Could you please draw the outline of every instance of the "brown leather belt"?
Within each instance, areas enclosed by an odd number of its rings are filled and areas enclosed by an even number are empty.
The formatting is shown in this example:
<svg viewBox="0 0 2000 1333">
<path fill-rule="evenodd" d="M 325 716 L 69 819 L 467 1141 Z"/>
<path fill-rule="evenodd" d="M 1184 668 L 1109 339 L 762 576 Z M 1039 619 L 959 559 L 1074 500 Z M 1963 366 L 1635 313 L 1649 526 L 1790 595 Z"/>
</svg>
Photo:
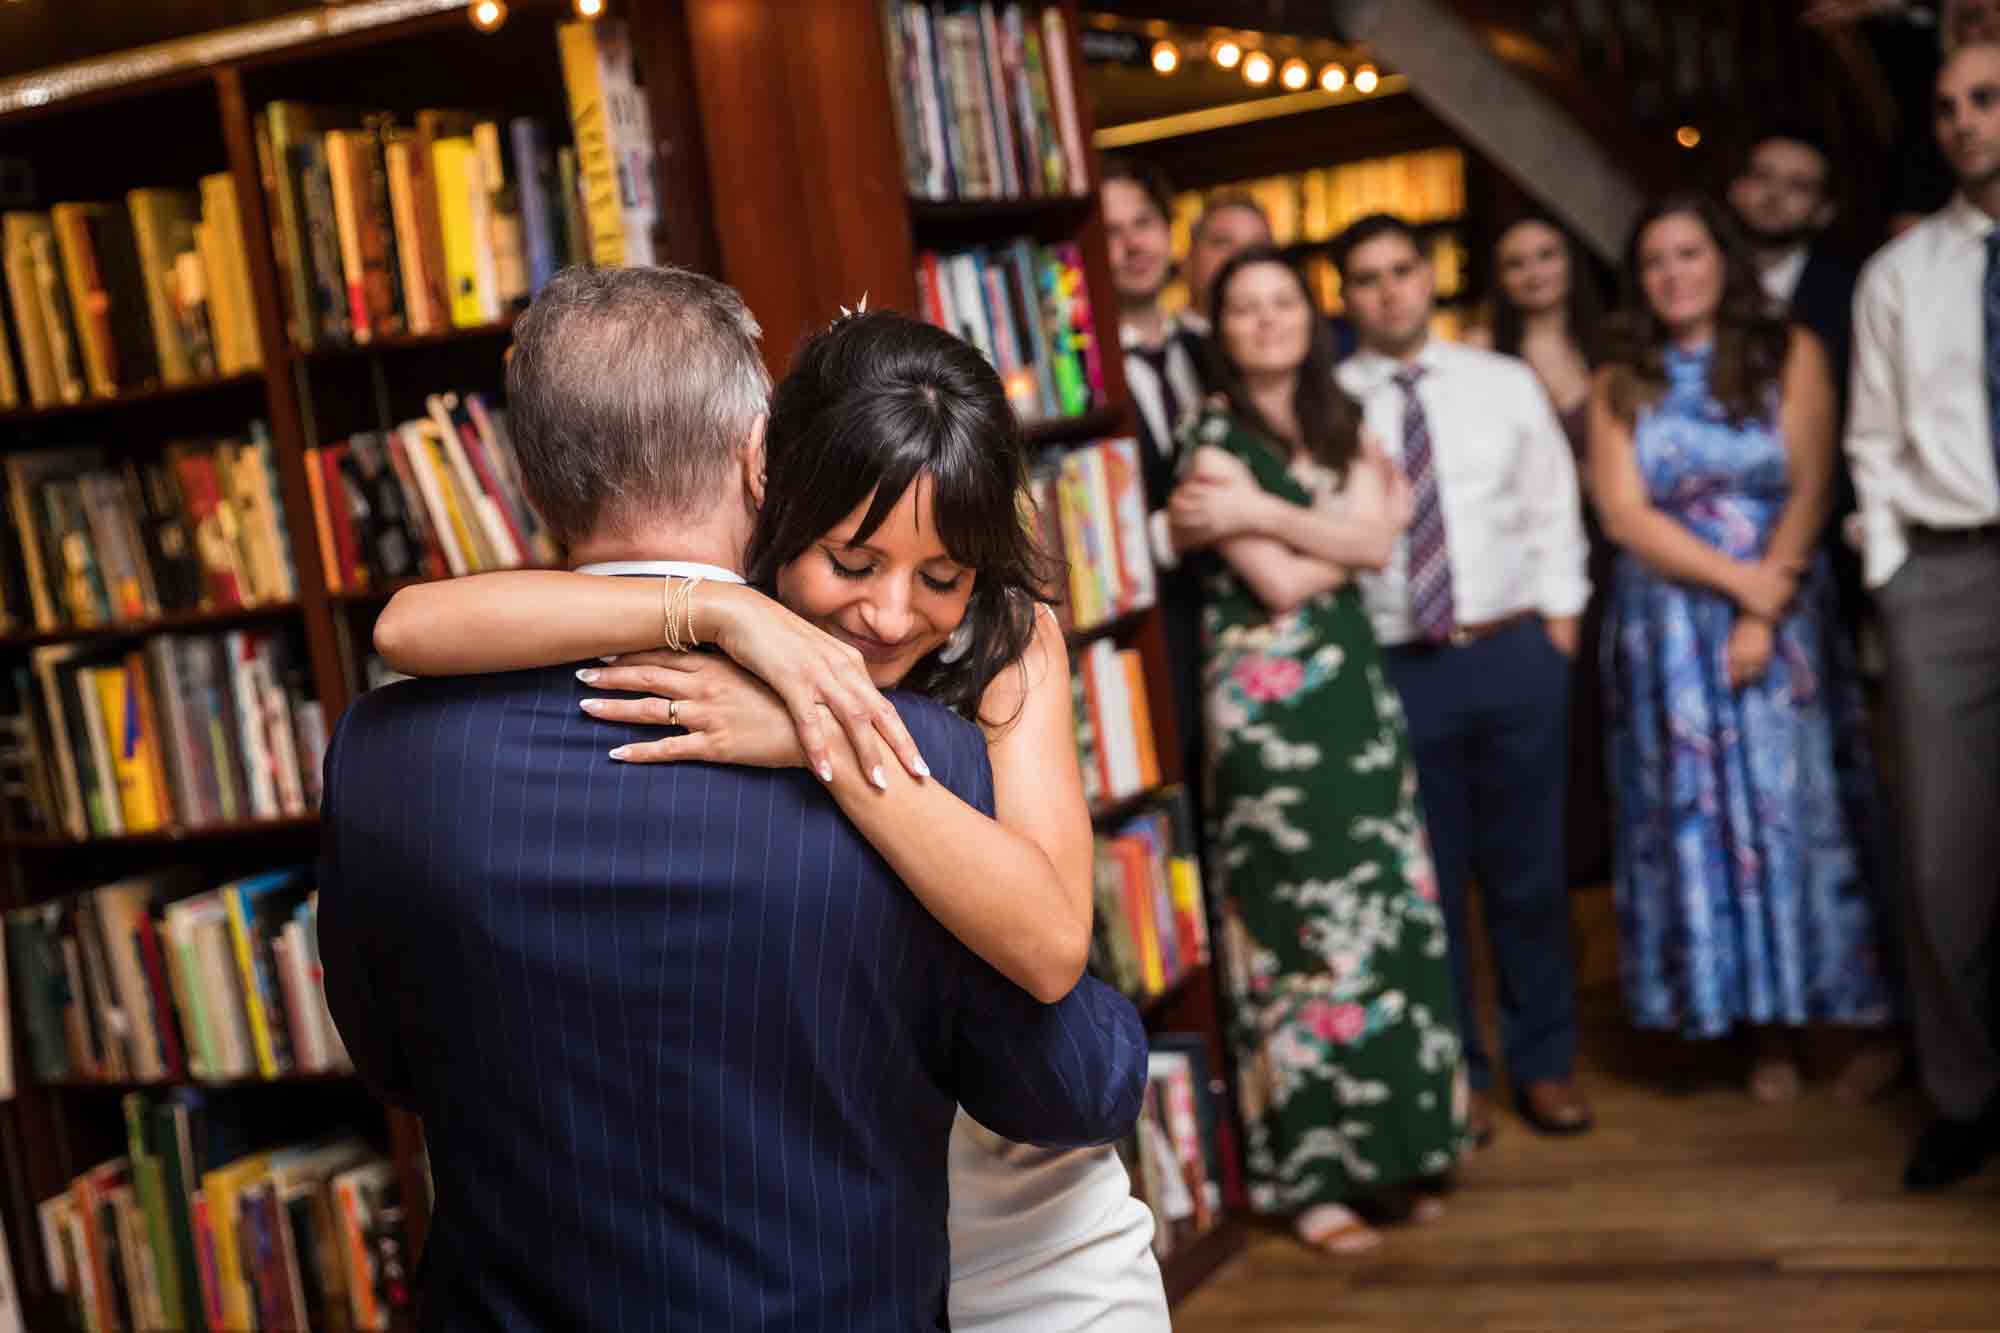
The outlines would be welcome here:
<svg viewBox="0 0 2000 1333">
<path fill-rule="evenodd" d="M 1539 613 L 1532 610 L 1523 610 L 1495 620 L 1476 624 L 1462 624 L 1456 627 L 1445 641 L 1448 646 L 1463 647 L 1492 637 L 1538 617 Z"/>
</svg>

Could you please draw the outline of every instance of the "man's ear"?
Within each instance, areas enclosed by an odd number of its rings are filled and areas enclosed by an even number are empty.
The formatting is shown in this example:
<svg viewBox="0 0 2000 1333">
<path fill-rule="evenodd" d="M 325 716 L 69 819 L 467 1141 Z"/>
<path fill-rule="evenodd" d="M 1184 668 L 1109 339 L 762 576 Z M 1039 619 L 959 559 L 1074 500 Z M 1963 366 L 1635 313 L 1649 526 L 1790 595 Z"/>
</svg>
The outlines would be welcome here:
<svg viewBox="0 0 2000 1333">
<path fill-rule="evenodd" d="M 741 454 L 745 488 L 752 501 L 753 508 L 761 508 L 765 496 L 767 477 L 765 438 L 768 415 L 760 414 L 753 423 Z"/>
</svg>

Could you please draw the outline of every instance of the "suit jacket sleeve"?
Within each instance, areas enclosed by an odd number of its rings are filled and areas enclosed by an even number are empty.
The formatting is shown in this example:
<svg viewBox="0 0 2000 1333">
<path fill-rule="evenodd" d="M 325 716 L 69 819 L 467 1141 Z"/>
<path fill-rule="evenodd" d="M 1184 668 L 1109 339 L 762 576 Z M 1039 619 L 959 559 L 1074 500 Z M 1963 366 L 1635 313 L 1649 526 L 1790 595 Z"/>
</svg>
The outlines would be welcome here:
<svg viewBox="0 0 2000 1333">
<path fill-rule="evenodd" d="M 956 1097 L 971 1116 L 996 1133 L 1019 1142 L 1054 1148 L 1078 1147 L 1121 1139 L 1130 1132 L 1139 1114 L 1147 1072 L 1147 1039 L 1132 1004 L 1095 978 L 1085 977 L 1060 1003 L 1045 1006 L 968 952 L 960 952 L 951 1055 Z M 992 776 L 983 736 L 960 720 L 903 709 L 905 720 L 939 780 L 991 818 L 994 808 Z"/>
<path fill-rule="evenodd" d="M 347 736 L 359 710 L 351 709 L 329 744 L 324 767 L 318 932 L 328 1007 L 359 1075 L 378 1097 L 394 1106 L 409 1108 L 415 1095 L 409 1068 L 395 1025 L 395 1007 L 402 992 L 384 928 L 383 911 L 369 900 L 373 877 L 344 853 L 340 814 L 343 780 L 360 781 L 363 775 L 346 773 Z"/>
</svg>

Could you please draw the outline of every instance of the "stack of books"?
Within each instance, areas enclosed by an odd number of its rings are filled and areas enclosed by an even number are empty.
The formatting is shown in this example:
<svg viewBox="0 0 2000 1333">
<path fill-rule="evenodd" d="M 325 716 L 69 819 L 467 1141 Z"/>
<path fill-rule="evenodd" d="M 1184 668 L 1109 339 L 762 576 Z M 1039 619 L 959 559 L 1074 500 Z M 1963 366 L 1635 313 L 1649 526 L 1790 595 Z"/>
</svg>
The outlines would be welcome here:
<svg viewBox="0 0 2000 1333">
<path fill-rule="evenodd" d="M 405 126 L 389 113 L 273 101 L 257 114 L 256 132 L 291 340 L 302 349 L 365 343 L 398 334 L 429 334 L 496 323 L 525 302 L 559 269 L 573 263 L 650 264 L 657 206 L 652 183 L 651 132 L 622 24 L 562 24 L 559 44 L 576 145 L 558 144 L 554 127 L 535 117 L 495 118 L 464 110 L 423 109 Z"/>
<path fill-rule="evenodd" d="M 188 870 L 159 871 L 7 914 L 8 969 L 14 974 L 31 1068 L 45 1081 L 177 1082 L 235 1080 L 346 1072 L 353 1068 L 326 1007 L 319 960 L 316 889 L 310 871 L 291 869 L 254 875 L 196 894 L 197 878 Z"/>
<path fill-rule="evenodd" d="M 74 1329 L 386 1330 L 393 1312 L 407 1305 L 409 1286 L 401 1238 L 402 1205 L 394 1166 L 356 1137 L 336 1137 L 263 1151 L 242 1151 L 198 1093 L 180 1092 L 160 1100 L 133 1093 L 124 1098 L 128 1152 L 82 1173 L 64 1193 L 42 1202 L 38 1210 L 50 1285 L 67 1300 Z"/>
<path fill-rule="evenodd" d="M 1137 440 L 1128 437 L 1102 441 L 1066 452 L 1036 467 L 1029 481 L 1042 549 L 1061 566 L 1060 589 L 1066 595 L 1056 608 L 1065 631 L 1085 632 L 1155 604 L 1156 581 Z"/>
<path fill-rule="evenodd" d="M 888 61 L 909 194 L 927 200 L 1021 198 L 1080 195 L 1089 191 L 1086 149 L 1072 89 L 1070 36 L 1061 9 L 1051 6 L 1037 14 L 1016 0 L 997 4 L 990 0 L 886 0 L 885 15 Z"/>
<path fill-rule="evenodd" d="M 58 203 L 47 212 L 13 211 L 0 216 L 6 318 L 0 318 L 0 409 L 53 407 L 255 370 L 263 361 L 234 180 L 227 172 L 202 178 L 198 189 L 136 189 L 120 201 Z"/>
<path fill-rule="evenodd" d="M 58 833 L 77 839 L 308 815 L 317 805 L 327 725 L 295 643 L 267 631 L 239 630 L 210 635 L 155 635 L 133 644 L 71 643 L 38 648 L 0 684 L 0 732 L 9 739 L 9 808 L 18 832 Z"/>
<path fill-rule="evenodd" d="M 1072 691 L 1085 798 L 1096 808 L 1124 801 L 1159 786 L 1161 775 L 1157 743 L 1150 715 L 1142 654 L 1135 648 L 1118 649 L 1109 638 L 1091 642 L 1072 663 Z"/>
<path fill-rule="evenodd" d="M 1022 421 L 1032 422 L 1080 415 L 1104 400 L 1105 389 L 1079 247 L 1073 241 L 1041 247 L 1024 238 L 1000 247 L 980 247 L 954 252 L 920 251 L 917 278 L 921 317 L 977 347 L 1000 374 L 1011 404 Z"/>
<path fill-rule="evenodd" d="M 328 590 L 339 594 L 405 578 L 439 578 L 496 569 L 554 564 L 556 546 L 526 498 L 502 411 L 489 408 L 478 394 L 439 394 L 426 397 L 427 415 L 386 432 L 361 432 L 340 443 L 306 450 L 308 480 Z"/>
<path fill-rule="evenodd" d="M 0 626 L 45 632 L 142 622 L 171 612 L 222 611 L 295 600 L 298 592 L 272 440 L 260 420 L 237 439 L 169 444 L 160 459 L 111 462 L 95 447 L 10 453 L 3 462 L 8 494 L 0 522 Z"/>
<path fill-rule="evenodd" d="M 1141 999 L 1163 993 L 1209 960 L 1209 936 L 1203 888 L 1193 844 L 1190 809 L 1184 790 L 1175 787 L 1168 795 L 1166 806 L 1127 821 L 1107 837 L 1100 837 L 1095 845 L 1093 971 L 1123 993 Z"/>
<path fill-rule="evenodd" d="M 1152 1037 L 1148 1077 L 1140 1120 L 1124 1150 L 1135 1191 L 1155 1215 L 1154 1250 L 1162 1260 L 1187 1247 L 1221 1221 L 1223 1205 L 1217 1114 L 1204 1041 L 1198 1034 L 1159 1034 Z"/>
</svg>

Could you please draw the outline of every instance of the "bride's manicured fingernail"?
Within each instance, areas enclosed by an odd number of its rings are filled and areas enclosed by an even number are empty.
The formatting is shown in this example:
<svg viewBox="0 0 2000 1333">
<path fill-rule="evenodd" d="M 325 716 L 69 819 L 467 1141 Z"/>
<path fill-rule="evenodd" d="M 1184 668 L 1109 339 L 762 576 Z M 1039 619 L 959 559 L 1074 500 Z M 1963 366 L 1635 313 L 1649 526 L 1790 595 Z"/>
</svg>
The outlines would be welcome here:
<svg viewBox="0 0 2000 1333">
<path fill-rule="evenodd" d="M 879 764 L 871 769 L 869 776 L 872 784 L 881 790 L 886 790 L 887 786 L 886 776 L 883 768 Z"/>
<path fill-rule="evenodd" d="M 923 778 L 927 778 L 931 777 L 931 771 L 925 761 L 920 756 L 914 764 L 913 771 L 916 775 Z"/>
<path fill-rule="evenodd" d="M 594 715 L 601 709 L 603 701 L 595 698 L 588 698 L 580 701 L 579 706 L 583 711 Z"/>
<path fill-rule="evenodd" d="M 833 779 L 833 769 L 830 762 L 822 761 L 817 770 L 819 776 L 823 782 L 830 783 Z"/>
<path fill-rule="evenodd" d="M 596 668 L 583 668 L 576 671 L 575 675 L 578 680 L 586 684 L 593 684 L 599 679 L 600 673 Z"/>
<path fill-rule="evenodd" d="M 613 749 L 608 752 L 609 757 L 615 760 L 622 760 L 627 759 L 630 755 L 630 747 L 626 746 L 621 746 Z"/>
</svg>

